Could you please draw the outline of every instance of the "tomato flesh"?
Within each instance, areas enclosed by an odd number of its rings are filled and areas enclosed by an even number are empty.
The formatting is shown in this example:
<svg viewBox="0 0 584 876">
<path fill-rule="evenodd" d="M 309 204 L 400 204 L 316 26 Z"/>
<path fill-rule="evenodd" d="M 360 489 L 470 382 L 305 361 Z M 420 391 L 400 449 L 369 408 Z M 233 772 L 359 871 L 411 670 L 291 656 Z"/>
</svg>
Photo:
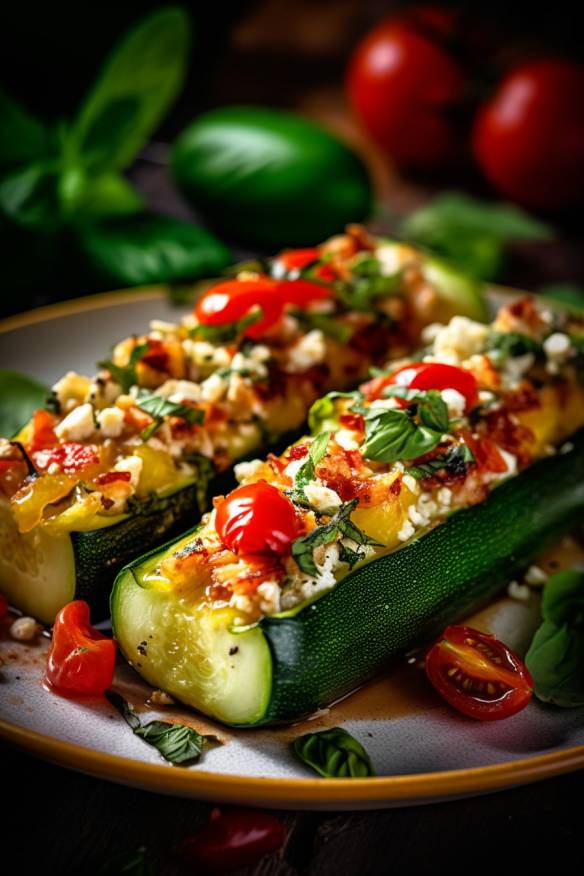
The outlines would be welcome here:
<svg viewBox="0 0 584 876">
<path fill-rule="evenodd" d="M 319 259 L 320 253 L 319 248 L 305 248 L 299 249 L 289 250 L 279 254 L 277 259 L 288 271 L 295 270 L 301 270 Z"/>
<path fill-rule="evenodd" d="M 62 472 L 67 474 L 76 472 L 100 462 L 95 447 L 75 442 L 66 442 L 58 446 L 37 451 L 32 456 L 35 466 L 40 470 L 46 470 L 53 464 L 57 465 Z"/>
<path fill-rule="evenodd" d="M 32 419 L 32 432 L 31 437 L 28 443 L 28 449 L 31 453 L 54 445 L 58 443 L 58 439 L 54 431 L 55 419 L 50 413 L 42 409 L 34 411 Z"/>
<path fill-rule="evenodd" d="M 213 810 L 210 821 L 193 836 L 183 840 L 176 848 L 176 854 L 183 863 L 190 867 L 213 873 L 227 873 L 241 868 L 254 866 L 262 857 L 275 851 L 283 845 L 286 834 L 283 826 L 277 818 L 260 810 L 238 808 L 225 811 Z"/>
<path fill-rule="evenodd" d="M 53 629 L 52 641 L 47 658 L 46 677 L 51 687 L 68 694 L 97 695 L 101 694 L 112 685 L 115 665 L 116 647 L 114 640 L 104 636 L 90 625 L 89 604 L 79 599 L 67 604 L 57 615 Z"/>
<path fill-rule="evenodd" d="M 216 517 L 216 525 L 217 531 L 224 545 L 235 553 L 252 554 L 274 553 L 278 555 L 284 555 L 289 551 L 292 541 L 298 536 L 298 524 L 295 509 L 290 500 L 270 484 L 262 481 L 255 483 L 241 486 L 232 491 L 217 508 Z"/>
<path fill-rule="evenodd" d="M 480 720 L 496 720 L 508 717 L 526 707 L 532 697 L 533 682 L 530 674 L 523 662 L 505 645 L 493 636 L 462 625 L 453 625 L 446 628 L 440 639 L 430 648 L 426 656 L 425 667 L 428 678 L 440 695 L 452 706 L 467 716 Z"/>
<path fill-rule="evenodd" d="M 466 403 L 465 411 L 470 410 L 478 401 L 478 387 L 477 382 L 473 374 L 461 368 L 447 364 L 419 362 L 404 366 L 388 377 L 385 385 L 396 385 L 423 391 L 434 390 L 454 389 L 464 396 Z"/>
</svg>

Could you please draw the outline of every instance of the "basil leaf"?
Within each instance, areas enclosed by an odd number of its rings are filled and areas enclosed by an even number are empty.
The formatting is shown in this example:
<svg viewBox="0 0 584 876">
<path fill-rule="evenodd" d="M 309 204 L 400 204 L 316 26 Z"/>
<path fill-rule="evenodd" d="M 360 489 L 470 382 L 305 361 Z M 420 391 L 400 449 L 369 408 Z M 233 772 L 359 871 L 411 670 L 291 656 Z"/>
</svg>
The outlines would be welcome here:
<svg viewBox="0 0 584 876">
<path fill-rule="evenodd" d="M 298 470 L 295 477 L 293 490 L 287 491 L 287 493 L 291 499 L 298 504 L 308 504 L 303 488 L 315 478 L 315 467 L 319 463 L 326 453 L 326 449 L 332 433 L 330 432 L 322 432 L 310 444 L 306 460 Z"/>
<path fill-rule="evenodd" d="M 110 373 L 113 379 L 122 389 L 124 393 L 128 393 L 132 386 L 137 385 L 136 365 L 144 354 L 149 350 L 149 343 L 144 343 L 136 346 L 131 352 L 127 366 L 119 366 L 110 360 L 103 360 L 97 363 L 99 368 L 107 369 Z"/>
<path fill-rule="evenodd" d="M 490 331 L 487 342 L 487 348 L 488 352 L 495 351 L 503 358 L 510 358 L 522 356 L 531 353 L 537 356 L 542 356 L 542 345 L 527 335 L 516 332 L 502 332 Z"/>
<path fill-rule="evenodd" d="M 95 220 L 108 217 L 131 215 L 144 209 L 144 201 L 135 188 L 119 174 L 114 172 L 104 173 L 96 177 L 89 176 L 76 170 L 65 172 L 61 181 L 60 192 L 63 211 L 77 222 L 88 218 Z"/>
<path fill-rule="evenodd" d="M 413 459 L 434 449 L 439 444 L 443 431 L 438 431 L 423 425 L 416 425 L 408 411 L 374 408 L 368 408 L 365 417 L 365 441 L 361 448 L 362 455 L 371 460 L 386 462 Z"/>
<path fill-rule="evenodd" d="M 494 278 L 501 268 L 505 244 L 515 240 L 546 240 L 553 236 L 552 229 L 517 207 L 508 204 L 485 202 L 453 191 L 439 196 L 429 204 L 414 212 L 401 223 L 400 232 L 405 238 L 445 256 L 475 278 L 487 280 Z"/>
<path fill-rule="evenodd" d="M 550 299 L 553 303 L 557 303 L 567 310 L 581 315 L 584 310 L 584 287 L 582 286 L 570 283 L 557 283 L 538 288 L 537 293 L 545 298 Z"/>
<path fill-rule="evenodd" d="M 55 163 L 50 160 L 19 167 L 0 181 L 0 211 L 7 217 L 24 228 L 45 232 L 54 231 L 60 223 L 60 207 L 58 191 L 59 177 Z"/>
<path fill-rule="evenodd" d="M 353 333 L 351 327 L 343 323 L 335 315 L 306 311 L 294 310 L 290 313 L 299 323 L 304 332 L 316 329 L 322 331 L 325 336 L 344 344 L 349 341 Z"/>
<path fill-rule="evenodd" d="M 318 569 L 314 559 L 314 549 L 322 544 L 326 544 L 334 540 L 338 533 L 337 527 L 330 523 L 315 527 L 310 533 L 295 540 L 292 544 L 291 550 L 292 556 L 302 572 L 313 577 L 318 575 Z"/>
<path fill-rule="evenodd" d="M 29 113 L 13 98 L 0 89 L 0 166 L 9 166 L 15 164 L 36 161 L 45 155 L 48 145 L 48 139 L 47 132 L 42 123 Z"/>
<path fill-rule="evenodd" d="M 389 295 L 398 291 L 401 280 L 401 271 L 389 276 L 385 276 L 380 274 L 368 276 L 357 276 L 348 281 L 337 281 L 333 284 L 338 299 L 346 308 L 368 313 L 375 312 L 375 303 L 377 298 Z"/>
<path fill-rule="evenodd" d="M 363 399 L 362 394 L 358 391 L 351 392 L 331 392 L 319 399 L 311 406 L 308 417 L 308 424 L 311 432 L 314 434 L 321 431 L 323 427 L 328 427 L 333 426 L 336 430 L 338 427 L 338 419 L 336 415 L 336 407 L 333 402 L 339 398 L 351 398 L 359 401 Z"/>
<path fill-rule="evenodd" d="M 458 444 L 448 449 L 446 453 L 442 454 L 427 462 L 416 465 L 407 468 L 407 473 L 418 479 L 423 479 L 431 477 L 437 472 L 444 469 L 449 475 L 454 476 L 465 473 L 467 466 L 475 462 L 475 457 L 467 444 Z"/>
<path fill-rule="evenodd" d="M 526 664 L 534 680 L 535 692 L 539 699 L 564 707 L 574 707 L 584 705 L 584 570 L 573 569 L 560 572 L 550 577 L 544 588 L 542 603 L 543 622 L 536 632 L 526 656 Z"/>
<path fill-rule="evenodd" d="M 295 739 L 293 743 L 293 750 L 296 756 L 320 775 L 327 778 L 345 778 L 352 777 L 359 778 L 375 775 L 370 758 L 361 744 L 345 730 L 339 727 L 335 727 L 324 731 L 306 734 Z"/>
<path fill-rule="evenodd" d="M 234 341 L 241 337 L 246 329 L 260 320 L 263 315 L 262 307 L 257 306 L 248 314 L 239 320 L 220 325 L 206 325 L 200 324 L 190 331 L 190 336 L 194 338 L 199 337 L 212 343 L 219 344 L 226 344 Z"/>
<path fill-rule="evenodd" d="M 115 286 L 139 286 L 162 282 L 172 283 L 198 279 L 205 276 L 216 276 L 230 259 L 229 249 L 209 232 L 193 224 L 170 217 L 141 213 L 134 215 L 119 217 L 97 223 L 81 224 L 76 230 L 80 247 L 93 269 L 107 282 Z"/>
<path fill-rule="evenodd" d="M 48 392 L 46 388 L 31 378 L 16 372 L 0 370 L 0 436 L 10 438 L 20 430 L 28 421 L 36 409 L 44 407 Z"/>
<path fill-rule="evenodd" d="M 127 701 L 114 691 L 109 690 L 104 693 L 111 705 L 118 710 L 132 731 L 144 741 L 157 749 L 164 759 L 176 765 L 188 765 L 199 760 L 205 744 L 210 741 L 214 741 L 214 737 L 203 736 L 193 729 L 185 725 L 155 720 L 142 725 L 139 716 Z"/>
<path fill-rule="evenodd" d="M 79 164 L 96 172 L 126 167 L 147 142 L 181 89 L 186 74 L 190 36 L 189 19 L 185 11 L 175 7 L 157 10 L 145 18 L 125 36 L 111 54 L 70 129 L 65 148 L 69 164 Z"/>
<path fill-rule="evenodd" d="M 349 538 L 359 546 L 356 551 L 348 547 L 344 552 L 341 545 L 341 558 L 352 567 L 364 554 L 358 549 L 368 545 L 375 546 L 382 546 L 371 538 L 350 520 L 350 515 L 359 502 L 357 498 L 343 504 L 327 524 L 323 524 L 314 528 L 310 533 L 295 540 L 292 545 L 292 556 L 299 567 L 304 573 L 315 577 L 318 573 L 318 568 L 314 559 L 314 549 L 322 544 L 326 544 L 336 539 L 339 535 Z"/>
<path fill-rule="evenodd" d="M 139 408 L 154 418 L 154 422 L 147 427 L 141 434 L 142 440 L 146 441 L 162 425 L 164 416 L 174 416 L 182 419 L 191 425 L 200 424 L 204 421 L 205 413 L 202 409 L 185 404 L 172 402 L 165 398 L 142 389 L 137 396 L 136 403 Z"/>
<path fill-rule="evenodd" d="M 421 391 L 399 386 L 386 386 L 382 394 L 384 398 L 391 397 L 398 397 L 417 403 L 417 411 L 423 424 L 442 433 L 448 431 L 449 421 L 448 409 L 438 390 Z"/>
</svg>

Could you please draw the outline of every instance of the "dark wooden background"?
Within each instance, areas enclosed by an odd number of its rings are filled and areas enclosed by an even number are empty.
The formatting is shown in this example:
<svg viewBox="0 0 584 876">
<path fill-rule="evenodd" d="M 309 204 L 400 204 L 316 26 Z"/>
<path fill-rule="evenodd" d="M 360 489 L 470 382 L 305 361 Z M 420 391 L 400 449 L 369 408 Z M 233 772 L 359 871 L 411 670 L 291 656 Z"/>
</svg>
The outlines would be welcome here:
<svg viewBox="0 0 584 876">
<path fill-rule="evenodd" d="M 484 797 L 418 807 L 367 813 L 281 813 L 288 832 L 284 849 L 247 872 L 261 876 L 373 876 L 377 874 L 509 872 L 538 872 L 563 869 L 568 860 L 581 861 L 584 773 L 578 773 Z M 339 86 L 347 51 L 361 32 L 391 4 L 376 2 L 275 0 L 271 2 L 230 4 L 239 18 L 228 37 L 221 14 L 229 18 L 229 4 L 219 4 L 211 21 L 207 43 L 221 50 L 219 58 L 202 49 L 185 96 L 161 135 L 171 139 L 203 103 L 256 102 L 297 108 L 335 128 L 368 153 L 388 216 L 405 212 L 430 197 L 437 182 L 402 180 L 366 146 L 348 117 Z M 208 817 L 211 805 L 152 794 L 86 777 L 42 762 L 10 749 L 0 752 L 0 773 L 5 806 L 1 821 L 6 873 L 93 874 L 113 856 L 144 846 L 161 876 L 181 873 L 171 851 L 176 842 L 195 831 Z M 513 248 L 502 281 L 527 288 L 555 281 L 584 281 L 580 215 L 552 217 L 559 234 L 556 242 Z M 164 165 L 144 159 L 133 169 L 133 176 L 154 209 L 177 215 L 189 215 L 169 184 Z M 48 78 L 45 99 L 54 100 L 57 111 L 67 110 L 67 100 L 82 91 L 83 77 L 67 78 L 68 63 L 61 50 L 61 63 L 42 71 Z M 1 67 L 22 97 L 39 100 L 38 66 L 32 88 L 22 73 L 23 58 L 16 39 L 7 41 Z M 570 42 L 575 32 L 568 16 L 546 13 L 538 22 L 556 42 Z M 482 194 L 481 182 L 465 172 L 455 183 Z M 522 25 L 518 4 L 507 4 L 511 26 Z M 105 17 L 95 32 L 106 42 L 110 37 Z M 35 28 L 40 54 L 46 27 Z M 116 25 L 135 15 L 122 8 Z M 23 17 L 14 6 L 15 27 Z M 53 4 L 45 10 L 45 17 L 55 15 Z M 47 299 L 41 288 L 35 304 Z"/>
</svg>

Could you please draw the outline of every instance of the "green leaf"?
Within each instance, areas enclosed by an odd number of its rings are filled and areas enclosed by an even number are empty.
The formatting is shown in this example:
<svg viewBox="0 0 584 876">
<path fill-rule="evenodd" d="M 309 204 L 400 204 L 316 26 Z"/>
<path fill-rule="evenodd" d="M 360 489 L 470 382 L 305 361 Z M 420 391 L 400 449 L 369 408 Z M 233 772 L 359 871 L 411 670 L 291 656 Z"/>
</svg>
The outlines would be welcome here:
<svg viewBox="0 0 584 876">
<path fill-rule="evenodd" d="M 365 419 L 365 441 L 360 448 L 362 453 L 367 459 L 389 463 L 394 461 L 414 459 L 434 449 L 439 443 L 444 430 L 436 430 L 425 425 L 419 425 L 414 422 L 410 411 L 375 408 L 369 408 L 364 415 Z"/>
<path fill-rule="evenodd" d="M 295 540 L 292 545 L 292 555 L 299 568 L 306 574 L 315 576 L 319 573 L 314 558 L 314 549 L 319 546 L 333 541 L 340 535 L 354 541 L 357 546 L 357 551 L 347 547 L 342 558 L 351 567 L 363 557 L 363 551 L 359 549 L 368 546 L 382 546 L 371 538 L 351 521 L 350 515 L 358 503 L 357 498 L 343 504 L 329 522 L 315 527 L 310 533 Z"/>
<path fill-rule="evenodd" d="M 334 391 L 319 399 L 311 406 L 308 417 L 308 423 L 311 433 L 316 434 L 324 429 L 337 429 L 339 425 L 334 401 L 339 398 L 350 398 L 359 401 L 363 399 L 362 395 L 359 391 L 345 392 L 340 392 Z"/>
<path fill-rule="evenodd" d="M 119 384 L 124 393 L 128 393 L 132 386 L 137 385 L 136 365 L 144 354 L 149 350 L 149 343 L 144 343 L 136 346 L 131 352 L 127 366 L 118 366 L 110 360 L 103 360 L 97 363 L 99 368 L 107 369 L 110 373 L 114 381 Z"/>
<path fill-rule="evenodd" d="M 488 336 L 487 347 L 489 353 L 495 351 L 499 354 L 501 358 L 517 357 L 532 353 L 537 356 L 542 356 L 542 345 L 527 335 L 516 332 L 502 332 L 490 331 Z"/>
<path fill-rule="evenodd" d="M 487 280 L 495 277 L 500 269 L 504 246 L 513 240 L 546 240 L 554 236 L 551 228 L 519 208 L 510 204 L 485 202 L 460 193 L 453 192 L 440 195 L 427 205 L 414 212 L 403 221 L 400 230 L 403 236 L 446 257 L 476 278 Z"/>
<path fill-rule="evenodd" d="M 13 98 L 0 89 L 0 167 L 23 163 L 34 162 L 45 156 L 48 148 L 48 134 L 42 123 L 29 113 Z"/>
<path fill-rule="evenodd" d="M 340 321 L 338 317 L 330 314 L 306 311 L 294 310 L 290 313 L 299 323 L 303 331 L 318 330 L 322 331 L 325 336 L 344 344 L 349 341 L 353 333 L 352 327 Z"/>
<path fill-rule="evenodd" d="M 293 750 L 296 756 L 320 775 L 327 778 L 360 778 L 374 775 L 373 767 L 370 759 L 364 748 L 355 738 L 342 728 L 336 727 L 318 732 L 306 734 L 295 739 L 293 743 Z"/>
<path fill-rule="evenodd" d="M 156 748 L 164 759 L 176 765 L 186 766 L 199 760 L 205 744 L 209 741 L 214 741 L 214 737 L 203 736 L 192 728 L 185 725 L 155 720 L 142 725 L 139 717 L 130 704 L 122 697 L 114 691 L 109 690 L 104 693 L 108 700 L 120 713 L 133 732 L 147 743 Z"/>
<path fill-rule="evenodd" d="M 293 489 L 286 493 L 296 504 L 309 505 L 308 501 L 304 492 L 304 487 L 309 483 L 315 479 L 315 467 L 319 463 L 326 453 L 327 446 L 332 433 L 330 432 L 322 432 L 314 438 L 309 447 L 307 458 L 298 470 L 295 476 Z"/>
<path fill-rule="evenodd" d="M 0 436 L 10 438 L 20 430 L 28 421 L 36 409 L 44 407 L 48 392 L 47 388 L 31 378 L 16 372 L 1 370 L 0 375 Z"/>
<path fill-rule="evenodd" d="M 401 279 L 401 272 L 388 276 L 384 276 L 380 274 L 372 275 L 357 276 L 348 281 L 337 281 L 333 284 L 338 299 L 349 309 L 369 313 L 376 311 L 376 300 L 380 297 L 386 296 L 398 291 Z"/>
<path fill-rule="evenodd" d="M 123 177 L 116 172 L 105 173 L 95 177 L 84 173 L 76 168 L 65 173 L 61 179 L 60 192 L 63 211 L 76 223 L 85 219 L 97 220 L 110 217 L 134 214 L 143 210 L 144 201 L 134 187 Z"/>
<path fill-rule="evenodd" d="M 444 469 L 449 475 L 454 476 L 465 473 L 468 465 L 475 463 L 475 457 L 467 444 L 459 444 L 450 447 L 446 453 L 442 454 L 427 462 L 412 466 L 407 469 L 407 473 L 417 479 L 423 479 L 431 477 L 437 472 Z"/>
<path fill-rule="evenodd" d="M 422 391 L 396 385 L 398 386 L 386 386 L 382 393 L 383 398 L 398 397 L 416 404 L 416 409 L 423 424 L 442 433 L 447 432 L 449 427 L 449 418 L 447 405 L 442 398 L 440 392 L 436 390 Z"/>
<path fill-rule="evenodd" d="M 538 294 L 551 301 L 558 304 L 572 312 L 582 314 L 584 311 L 584 287 L 576 284 L 568 283 L 557 283 L 540 287 L 536 290 Z"/>
<path fill-rule="evenodd" d="M 198 279 L 205 276 L 216 276 L 230 259 L 230 254 L 226 246 L 206 230 L 190 223 L 169 217 L 144 213 L 80 226 L 77 231 L 81 248 L 93 269 L 114 286 L 138 286 L 166 282 L 171 283 Z"/>
<path fill-rule="evenodd" d="M 0 211 L 17 224 L 28 229 L 43 231 L 51 231 L 58 227 L 60 220 L 60 207 L 58 190 L 59 176 L 54 162 L 48 161 L 24 166 L 13 171 L 0 181 Z"/>
<path fill-rule="evenodd" d="M 526 664 L 533 677 L 536 695 L 542 700 L 564 707 L 574 707 L 584 705 L 584 570 L 573 569 L 562 571 L 550 577 L 545 585 L 542 602 L 543 622 L 537 631 L 526 656 Z"/>
<path fill-rule="evenodd" d="M 144 441 L 148 440 L 161 425 L 165 416 L 174 416 L 182 419 L 191 425 L 200 424 L 204 421 L 205 412 L 201 409 L 187 404 L 175 403 L 161 396 L 142 390 L 138 393 L 136 404 L 144 411 L 154 418 L 154 422 L 143 431 L 141 436 Z"/>
<path fill-rule="evenodd" d="M 239 320 L 219 325 L 205 325 L 201 324 L 192 329 L 189 333 L 192 338 L 201 338 L 215 344 L 228 344 L 242 338 L 244 332 L 249 327 L 263 318 L 263 309 L 257 305 L 251 312 Z"/>
<path fill-rule="evenodd" d="M 190 22 L 185 11 L 177 7 L 161 8 L 147 16 L 125 36 L 109 57 L 69 131 L 65 147 L 68 163 L 81 165 L 97 173 L 126 167 L 150 138 L 180 91 L 186 74 L 190 41 Z"/>
</svg>

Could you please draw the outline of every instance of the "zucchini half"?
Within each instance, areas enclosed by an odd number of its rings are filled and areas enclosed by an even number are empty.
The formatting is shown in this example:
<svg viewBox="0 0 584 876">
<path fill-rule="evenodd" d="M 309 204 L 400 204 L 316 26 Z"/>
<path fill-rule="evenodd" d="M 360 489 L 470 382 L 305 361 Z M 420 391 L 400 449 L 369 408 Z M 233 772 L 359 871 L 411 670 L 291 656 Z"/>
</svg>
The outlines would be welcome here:
<svg viewBox="0 0 584 876">
<path fill-rule="evenodd" d="M 183 482 L 179 490 L 152 501 L 136 502 L 132 513 L 115 518 L 110 523 L 90 530 L 55 533 L 38 526 L 29 533 L 20 534 L 7 502 L 0 502 L 0 579 L 3 592 L 11 603 L 47 624 L 52 623 L 57 612 L 72 599 L 83 599 L 89 602 L 95 619 L 106 617 L 108 612 L 108 598 L 113 577 L 124 565 L 147 547 L 159 545 L 178 533 L 193 520 L 193 510 L 199 506 L 200 484 Z"/>
<path fill-rule="evenodd" d="M 111 601 L 114 634 L 124 655 L 147 681 L 189 705 L 227 724 L 243 726 L 296 721 L 341 698 L 378 673 L 394 655 L 431 636 L 485 602 L 528 565 L 545 546 L 584 520 L 584 429 L 572 438 L 570 451 L 537 462 L 517 476 L 496 487 L 484 503 L 453 513 L 448 520 L 401 548 L 358 568 L 322 597 L 286 613 L 262 619 L 257 625 L 234 633 L 222 611 L 206 609 L 157 586 L 148 578 L 169 546 L 153 552 L 124 568 L 116 580 Z"/>
</svg>

